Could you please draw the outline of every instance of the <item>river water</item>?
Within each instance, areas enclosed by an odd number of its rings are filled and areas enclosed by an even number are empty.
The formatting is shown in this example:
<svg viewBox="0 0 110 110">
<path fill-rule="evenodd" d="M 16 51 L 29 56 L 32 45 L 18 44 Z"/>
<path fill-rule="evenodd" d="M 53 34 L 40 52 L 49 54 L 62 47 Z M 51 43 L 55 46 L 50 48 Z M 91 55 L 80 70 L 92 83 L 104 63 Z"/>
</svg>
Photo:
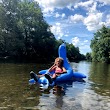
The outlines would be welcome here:
<svg viewBox="0 0 110 110">
<path fill-rule="evenodd" d="M 72 81 L 67 83 L 63 85 L 63 88 L 58 87 L 56 88 L 49 87 L 48 89 L 42 89 L 39 84 L 31 85 L 28 82 L 29 78 L 30 80 L 29 72 L 32 70 L 36 72 L 36 73 L 40 70 L 49 68 L 50 64 L 35 64 L 31 63 L 27 64 L 9 63 L 0 63 L 0 110 L 110 110 L 110 64 L 98 63 L 94 63 L 82 61 L 83 62 L 76 63 L 72 62 L 71 65 L 74 70 L 83 73 L 87 75 L 87 78 L 82 81 Z"/>
</svg>

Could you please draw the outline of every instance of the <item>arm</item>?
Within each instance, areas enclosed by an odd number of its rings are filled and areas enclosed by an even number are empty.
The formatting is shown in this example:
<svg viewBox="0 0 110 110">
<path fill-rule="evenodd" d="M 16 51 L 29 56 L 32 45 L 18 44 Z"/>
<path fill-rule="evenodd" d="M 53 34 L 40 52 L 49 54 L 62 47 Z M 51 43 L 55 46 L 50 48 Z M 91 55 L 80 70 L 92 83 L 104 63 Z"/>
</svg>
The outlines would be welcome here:
<svg viewBox="0 0 110 110">
<path fill-rule="evenodd" d="M 56 74 L 63 74 L 67 72 L 67 71 L 63 66 L 62 68 L 62 72 L 56 72 Z"/>
<path fill-rule="evenodd" d="M 63 66 L 62 70 L 63 68 L 63 73 L 66 73 L 67 71 Z"/>
<path fill-rule="evenodd" d="M 48 71 L 50 72 L 54 70 L 55 70 L 56 66 L 56 64 L 53 64 L 49 69 Z"/>
</svg>

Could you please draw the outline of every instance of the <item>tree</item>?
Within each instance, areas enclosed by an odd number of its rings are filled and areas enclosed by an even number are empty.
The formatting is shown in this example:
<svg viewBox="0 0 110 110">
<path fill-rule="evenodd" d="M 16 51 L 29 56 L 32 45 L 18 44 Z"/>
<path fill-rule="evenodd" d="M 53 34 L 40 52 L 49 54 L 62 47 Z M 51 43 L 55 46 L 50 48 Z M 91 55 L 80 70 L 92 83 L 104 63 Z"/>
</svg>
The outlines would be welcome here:
<svg viewBox="0 0 110 110">
<path fill-rule="evenodd" d="M 50 30 L 50 27 L 45 20 L 43 16 L 43 14 L 37 2 L 33 0 L 1 0 L 0 3 L 0 57 L 10 56 L 12 58 L 25 59 L 26 61 L 33 60 L 38 62 L 39 60 L 41 63 L 41 59 L 44 63 L 44 60 L 50 61 L 54 59 L 57 55 L 58 57 L 58 48 L 61 43 L 66 42 L 62 40 L 56 40 L 53 34 Z M 77 48 L 75 47 L 71 44 L 66 43 L 67 45 L 67 53 L 70 60 L 79 60 L 83 58 L 83 55 L 80 54 L 78 46 Z"/>
<path fill-rule="evenodd" d="M 110 62 L 109 54 L 110 52 L 110 29 L 104 26 L 94 34 L 94 37 L 91 41 L 91 45 L 90 46 L 92 50 L 92 59 L 93 61 Z"/>
<path fill-rule="evenodd" d="M 86 53 L 86 58 L 88 61 L 92 61 L 91 53 Z"/>
<path fill-rule="evenodd" d="M 70 61 L 76 61 L 85 60 L 85 56 L 81 54 L 80 53 L 79 48 L 74 46 L 73 44 L 66 43 L 67 51 L 67 56 Z"/>
<path fill-rule="evenodd" d="M 49 53 L 54 51 L 54 46 L 56 42 L 56 40 L 53 34 L 51 33 L 50 28 L 50 27 L 46 22 L 43 17 L 43 15 L 39 6 L 38 3 L 32 0 L 1 0 L 0 5 L 0 47 L 1 45 L 0 52 L 2 53 L 6 53 L 3 55 L 14 56 L 15 56 L 27 58 L 37 58 L 41 57 L 43 58 L 45 54 L 45 57 L 49 56 L 52 57 L 52 55 L 53 54 Z"/>
</svg>

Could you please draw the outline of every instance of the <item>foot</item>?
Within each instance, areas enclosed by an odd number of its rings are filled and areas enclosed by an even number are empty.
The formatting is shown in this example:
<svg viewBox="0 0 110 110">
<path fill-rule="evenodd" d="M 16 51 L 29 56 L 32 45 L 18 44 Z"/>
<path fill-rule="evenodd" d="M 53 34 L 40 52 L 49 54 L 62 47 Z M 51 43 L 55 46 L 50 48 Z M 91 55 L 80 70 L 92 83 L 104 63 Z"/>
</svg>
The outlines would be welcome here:
<svg viewBox="0 0 110 110">
<path fill-rule="evenodd" d="M 34 71 L 30 71 L 30 75 L 35 73 L 34 72 Z"/>
<path fill-rule="evenodd" d="M 48 80 L 51 85 L 53 82 L 51 77 L 47 74 L 45 74 L 45 76 Z"/>
<path fill-rule="evenodd" d="M 38 81 L 38 77 L 37 74 L 35 74 L 32 70 L 30 73 L 31 78 L 32 78 L 37 82 Z"/>
</svg>

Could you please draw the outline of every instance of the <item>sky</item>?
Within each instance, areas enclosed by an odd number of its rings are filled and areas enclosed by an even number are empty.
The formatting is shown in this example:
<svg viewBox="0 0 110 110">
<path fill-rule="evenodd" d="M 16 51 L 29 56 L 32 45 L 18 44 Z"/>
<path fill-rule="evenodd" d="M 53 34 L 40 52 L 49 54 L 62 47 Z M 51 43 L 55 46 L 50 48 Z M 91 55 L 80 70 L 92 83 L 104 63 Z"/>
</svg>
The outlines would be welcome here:
<svg viewBox="0 0 110 110">
<path fill-rule="evenodd" d="M 110 27 L 110 0 L 34 0 L 38 2 L 40 6 L 43 13 L 44 18 L 49 25 L 51 25 L 51 31 L 55 36 L 56 39 L 60 39 L 64 40 L 69 43 L 72 43 L 75 47 L 79 47 L 80 53 L 86 55 L 87 52 L 91 52 L 90 45 L 91 41 L 94 36 L 94 33 L 98 30 L 104 25 L 108 27 Z"/>
</svg>

